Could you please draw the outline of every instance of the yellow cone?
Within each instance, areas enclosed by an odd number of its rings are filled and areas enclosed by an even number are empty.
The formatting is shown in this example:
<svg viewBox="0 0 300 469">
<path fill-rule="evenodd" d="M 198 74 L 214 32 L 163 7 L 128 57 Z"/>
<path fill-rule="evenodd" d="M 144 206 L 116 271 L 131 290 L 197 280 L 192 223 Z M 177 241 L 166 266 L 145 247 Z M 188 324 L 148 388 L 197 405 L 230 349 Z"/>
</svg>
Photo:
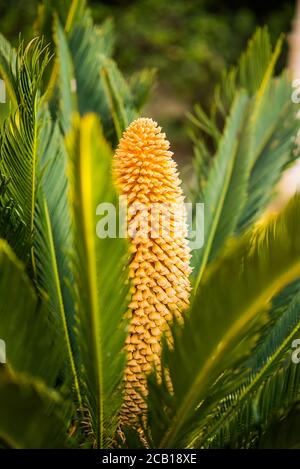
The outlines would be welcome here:
<svg viewBox="0 0 300 469">
<path fill-rule="evenodd" d="M 180 320 L 181 314 L 188 306 L 190 286 L 189 277 L 191 270 L 189 265 L 190 253 L 186 238 L 187 232 L 185 218 L 184 201 L 176 166 L 169 149 L 170 145 L 159 127 L 152 119 L 140 118 L 133 122 L 125 132 L 120 142 L 114 158 L 114 168 L 117 181 L 121 194 L 127 197 L 128 207 L 127 225 L 131 244 L 131 256 L 129 272 L 132 283 L 131 300 L 127 314 L 130 323 L 127 341 L 128 360 L 125 376 L 125 401 L 122 411 L 123 424 L 135 422 L 137 415 L 145 411 L 146 405 L 140 394 L 146 396 L 147 392 L 145 375 L 149 372 L 154 364 L 159 367 L 160 361 L 160 340 L 162 332 L 167 330 L 174 314 Z"/>
</svg>

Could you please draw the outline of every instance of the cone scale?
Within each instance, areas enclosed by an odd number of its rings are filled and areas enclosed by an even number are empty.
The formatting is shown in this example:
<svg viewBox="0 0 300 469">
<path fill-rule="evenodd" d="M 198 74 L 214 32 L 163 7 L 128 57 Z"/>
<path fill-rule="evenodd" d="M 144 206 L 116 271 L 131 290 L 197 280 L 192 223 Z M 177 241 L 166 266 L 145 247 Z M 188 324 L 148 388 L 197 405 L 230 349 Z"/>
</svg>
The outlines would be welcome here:
<svg viewBox="0 0 300 469">
<path fill-rule="evenodd" d="M 174 317 L 182 321 L 182 313 L 188 308 L 190 287 L 189 276 L 191 270 L 189 265 L 190 253 L 187 240 L 186 216 L 183 196 L 177 171 L 177 166 L 172 157 L 173 153 L 169 149 L 170 145 L 158 126 L 152 119 L 139 118 L 130 125 L 123 135 L 114 157 L 114 171 L 120 193 L 127 198 L 127 225 L 130 243 L 130 253 L 129 274 L 131 281 L 131 298 L 126 316 L 129 320 L 129 330 L 126 342 L 127 352 L 127 365 L 125 373 L 125 396 L 121 416 L 123 425 L 135 423 L 138 415 L 146 413 L 146 404 L 144 398 L 147 394 L 147 385 L 146 376 L 154 365 L 160 370 L 161 335 L 165 331 L 168 335 L 168 326 Z M 141 206 L 147 209 L 147 217 L 141 217 Z"/>
</svg>

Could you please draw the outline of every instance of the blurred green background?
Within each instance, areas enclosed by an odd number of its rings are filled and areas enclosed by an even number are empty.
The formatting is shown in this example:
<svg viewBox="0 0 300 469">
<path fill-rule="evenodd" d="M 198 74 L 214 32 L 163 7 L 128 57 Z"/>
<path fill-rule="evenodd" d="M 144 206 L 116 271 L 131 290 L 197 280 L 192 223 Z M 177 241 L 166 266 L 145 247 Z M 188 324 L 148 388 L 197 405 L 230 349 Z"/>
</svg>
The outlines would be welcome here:
<svg viewBox="0 0 300 469">
<path fill-rule="evenodd" d="M 220 77 L 223 70 L 229 65 L 235 63 L 245 47 L 247 41 L 258 25 L 267 24 L 274 40 L 282 32 L 289 32 L 295 9 L 295 1 L 283 1 L 261 2 L 256 4 L 252 1 L 190 0 L 130 0 L 96 1 L 89 0 L 88 4 L 92 8 L 94 20 L 99 23 L 108 18 L 112 18 L 115 34 L 115 58 L 125 76 L 145 67 L 157 69 L 157 79 L 155 88 L 144 113 L 156 119 L 172 137 L 172 145 L 179 160 L 191 154 L 192 148 L 186 132 L 186 111 L 191 110 L 195 102 L 200 102 L 205 109 L 209 107 L 214 88 Z M 27 39 L 32 35 L 32 25 L 37 17 L 39 0 L 0 0 L 0 31 L 16 45 L 20 34 Z M 61 0 L 50 2 L 63 9 L 68 0 Z M 286 63 L 286 48 L 281 60 L 281 67 Z"/>
</svg>

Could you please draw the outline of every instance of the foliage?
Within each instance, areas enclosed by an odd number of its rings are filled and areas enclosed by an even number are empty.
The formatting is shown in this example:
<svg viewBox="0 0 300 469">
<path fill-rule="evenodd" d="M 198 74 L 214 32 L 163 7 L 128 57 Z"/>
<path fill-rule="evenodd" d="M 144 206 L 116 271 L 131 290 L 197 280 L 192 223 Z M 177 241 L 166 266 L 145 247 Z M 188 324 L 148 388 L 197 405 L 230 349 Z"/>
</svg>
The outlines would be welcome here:
<svg viewBox="0 0 300 469">
<path fill-rule="evenodd" d="M 295 158 L 295 148 L 292 142 L 297 133 L 297 121 L 295 117 L 295 106 L 290 98 L 290 89 L 288 77 L 284 71 L 279 77 L 274 77 L 274 70 L 282 45 L 281 38 L 272 52 L 269 35 L 266 29 L 259 29 L 249 43 L 247 51 L 243 54 L 238 65 L 225 74 L 220 86 L 216 90 L 214 103 L 209 117 L 197 106 L 195 115 L 190 118 L 196 129 L 200 129 L 200 139 L 196 132 L 194 136 L 196 151 L 196 164 L 201 192 L 197 191 L 194 200 L 201 200 L 205 205 L 205 233 L 207 241 L 203 251 L 195 253 L 194 264 L 195 268 L 196 286 L 200 281 L 206 264 L 213 258 L 229 236 L 241 232 L 254 222 L 267 206 L 273 194 L 276 185 L 283 171 Z M 239 116 L 234 97 L 240 88 L 248 93 L 248 110 L 243 113 L 243 118 Z M 212 141 L 216 154 L 211 154 L 203 142 L 203 134 L 207 134 Z M 220 113 L 225 123 L 221 138 L 217 122 Z M 235 128 L 231 121 L 236 114 Z M 206 167 L 203 179 L 202 167 Z"/>
<path fill-rule="evenodd" d="M 193 257 L 194 272 L 191 306 L 183 324 L 172 323 L 173 344 L 164 339 L 161 377 L 154 370 L 148 378 L 148 420 L 143 422 L 144 432 L 142 440 L 134 428 L 120 429 L 118 416 L 123 401 L 124 347 L 128 327 L 124 318 L 130 285 L 126 268 L 129 256 L 126 240 L 118 237 L 98 239 L 96 228 L 103 214 L 96 211 L 100 202 L 117 204 L 111 168 L 112 153 L 124 129 L 139 113 L 151 88 L 153 76 L 149 71 L 139 72 L 125 80 L 112 57 L 112 31 L 109 21 L 96 28 L 83 0 L 74 0 L 54 13 L 52 28 L 47 27 L 53 11 L 48 1 L 40 11 L 36 28 L 51 40 L 49 46 L 37 38 L 15 50 L 4 38 L 0 37 L 0 72 L 7 85 L 10 100 L 1 129 L 0 188 L 0 336 L 7 344 L 7 364 L 0 367 L 0 441 L 3 446 L 16 448 L 91 447 L 100 448 L 145 446 L 150 447 L 299 447 L 299 441 L 292 433 L 298 425 L 295 416 L 299 414 L 300 368 L 290 360 L 290 347 L 299 334 L 300 314 L 300 265 L 299 222 L 300 198 L 296 195 L 278 215 L 266 216 L 265 211 L 283 171 L 296 157 L 293 138 L 297 129 L 297 106 L 290 101 L 291 87 L 286 73 L 274 74 L 282 43 L 281 37 L 273 49 L 267 29 L 258 29 L 238 65 L 225 74 L 215 94 L 211 113 L 206 114 L 198 104 L 191 116 L 197 173 L 194 201 L 205 202 L 205 244 Z"/>
<path fill-rule="evenodd" d="M 283 0 L 261 6 L 248 0 L 241 3 L 223 2 L 219 0 L 190 0 L 186 2 L 179 0 L 173 0 L 171 9 L 168 0 L 112 0 L 108 1 L 88 0 L 97 23 L 102 23 L 103 19 L 109 17 L 115 32 L 114 48 L 118 64 L 128 74 L 144 68 L 158 70 L 158 77 L 155 97 L 164 102 L 164 106 L 157 106 L 154 98 L 150 100 L 148 111 L 153 117 L 161 120 L 165 129 L 173 134 L 173 144 L 180 156 L 191 156 L 191 147 L 184 125 L 184 112 L 192 107 L 194 101 L 200 101 L 207 110 L 210 106 L 214 88 L 220 77 L 224 68 L 235 62 L 242 51 L 248 38 L 253 34 L 256 25 L 264 23 L 268 24 L 273 37 L 277 37 L 281 31 L 289 33 L 294 12 L 294 3 Z M 13 0 L 8 3 L 3 0 L 0 4 L 0 28 L 3 34 L 16 43 L 20 30 L 28 40 L 31 36 L 30 28 L 38 10 L 38 18 L 35 22 L 35 28 L 42 32 L 47 41 L 51 39 L 53 2 L 46 0 L 41 4 L 41 0 L 28 0 L 25 7 L 23 0 Z M 55 4 L 61 22 L 66 23 L 69 0 L 61 0 Z M 82 12 L 77 8 L 76 14 L 80 16 Z"/>
</svg>

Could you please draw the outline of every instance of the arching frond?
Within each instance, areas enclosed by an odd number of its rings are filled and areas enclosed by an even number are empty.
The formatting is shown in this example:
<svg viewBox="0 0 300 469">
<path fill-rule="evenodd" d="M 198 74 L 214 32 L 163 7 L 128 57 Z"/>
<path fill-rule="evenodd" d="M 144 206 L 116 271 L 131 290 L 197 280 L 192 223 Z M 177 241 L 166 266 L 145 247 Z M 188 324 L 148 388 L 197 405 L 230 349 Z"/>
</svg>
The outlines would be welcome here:
<svg viewBox="0 0 300 469">
<path fill-rule="evenodd" d="M 111 142 L 116 143 L 116 138 L 121 136 L 123 131 L 135 116 L 134 103 L 129 87 L 111 57 L 111 29 L 107 27 L 107 22 L 100 28 L 94 26 L 88 11 L 74 26 L 66 35 L 57 19 L 55 26 L 55 37 L 58 59 L 60 81 L 59 90 L 59 97 L 63 122 L 67 129 L 70 124 L 70 112 L 75 112 L 77 107 L 81 115 L 91 112 L 98 113 L 105 135 Z"/>
<path fill-rule="evenodd" d="M 17 256 L 21 258 L 24 253 L 29 250 L 29 247 L 24 240 L 26 239 L 26 226 L 22 219 L 22 215 L 18 207 L 14 202 L 12 198 L 5 198 L 4 195 L 10 180 L 0 174 L 0 237 L 6 240 L 13 249 Z"/>
<path fill-rule="evenodd" d="M 122 320 L 126 305 L 127 287 L 124 267 L 126 263 L 127 243 L 116 234 L 103 238 L 97 227 L 97 216 L 104 215 L 108 209 L 109 224 L 115 222 L 116 195 L 113 186 L 111 172 L 111 151 L 101 132 L 96 116 L 88 115 L 80 121 L 77 117 L 72 133 L 67 137 L 67 147 L 70 159 L 70 189 L 74 228 L 74 287 L 76 298 L 76 312 L 77 316 L 76 335 L 80 353 L 81 365 L 80 385 L 83 397 L 83 405 L 87 407 L 90 418 L 93 444 L 97 447 L 111 446 L 118 421 L 118 414 L 122 401 L 122 381 L 125 362 L 124 348 L 126 333 L 125 325 Z M 106 204 L 102 210 L 96 208 L 101 202 Z"/>
<path fill-rule="evenodd" d="M 12 101 L 15 107 L 17 104 L 16 95 L 14 87 L 14 83 L 16 70 L 17 60 L 17 54 L 15 50 L 5 38 L 1 33 L 0 36 L 0 77 L 4 80 L 7 93 L 9 97 Z"/>
<path fill-rule="evenodd" d="M 37 204 L 35 218 L 35 225 L 36 229 L 34 247 L 36 256 L 37 284 L 41 294 L 47 296 L 50 315 L 52 321 L 62 332 L 66 360 L 68 364 L 67 368 L 78 404 L 81 405 L 81 398 L 79 387 L 78 367 L 74 334 L 75 319 L 74 308 L 74 299 L 72 295 L 71 285 L 74 281 L 71 271 L 71 220 L 68 199 L 68 182 L 66 173 L 67 157 L 64 142 L 57 123 L 51 122 L 49 113 L 45 113 L 41 134 L 41 141 L 39 167 L 40 180 L 37 192 Z"/>
<path fill-rule="evenodd" d="M 61 365 L 61 351 L 59 334 L 47 318 L 46 304 L 38 299 L 33 287 L 25 271 L 24 267 L 16 257 L 5 241 L 0 239 L 0 338 L 6 342 L 6 360 L 17 372 L 25 372 L 31 375 L 43 379 L 48 385 L 53 385 L 58 375 Z M 12 294 L 12 285 L 15 290 L 16 294 Z"/>
<path fill-rule="evenodd" d="M 191 444 L 197 446 L 197 444 L 218 447 L 230 446 L 235 447 L 246 447 L 253 444 L 258 437 L 275 417 L 284 413 L 300 397 L 300 374 L 297 365 L 293 363 L 291 357 L 293 341 L 299 338 L 300 322 L 300 302 L 299 281 L 285 289 L 283 304 L 288 304 L 271 324 L 267 326 L 260 341 L 247 360 L 243 361 L 239 368 L 230 370 L 226 377 L 226 388 L 222 384 L 223 378 L 211 393 L 208 406 L 204 403 L 199 410 L 199 415 L 202 414 L 203 427 Z M 282 292 L 275 301 L 278 309 L 283 294 Z M 297 291 L 290 299 L 287 290 L 295 291 L 295 287 Z"/>
<path fill-rule="evenodd" d="M 191 117 L 192 121 L 206 133 L 212 137 L 217 147 L 216 155 L 211 157 L 210 172 L 204 175 L 204 180 L 196 182 L 203 189 L 198 193 L 196 200 L 204 203 L 205 211 L 205 243 L 203 248 L 195 252 L 193 259 L 196 290 L 207 263 L 214 259 L 229 236 L 242 232 L 254 222 L 267 206 L 273 194 L 274 189 L 284 170 L 295 158 L 295 146 L 294 141 L 297 131 L 296 115 L 298 108 L 290 99 L 291 89 L 290 81 L 285 73 L 277 79 L 273 77 L 275 64 L 281 49 L 282 39 L 278 41 L 273 53 L 271 52 L 267 30 L 258 30 L 235 72 L 234 87 L 227 97 L 232 107 L 230 112 L 226 111 L 225 127 L 221 139 L 218 135 L 218 130 L 214 121 L 198 110 L 197 117 Z M 240 115 L 240 125 L 237 145 L 233 134 L 228 131 L 234 110 L 234 99 L 231 92 L 244 88 L 249 92 L 249 104 Z M 207 161 L 205 142 L 196 138 L 196 152 L 199 161 Z M 226 158 L 226 150 L 234 156 L 234 166 L 232 163 L 233 159 Z M 215 169 L 219 167 L 218 177 Z M 225 147 L 225 135 L 228 140 Z"/>
<path fill-rule="evenodd" d="M 71 441 L 67 439 L 67 434 L 69 418 L 66 411 L 66 405 L 55 391 L 46 387 L 43 382 L 36 380 L 25 375 L 17 374 L 7 367 L 0 367 L 0 440 L 4 443 L 6 447 L 13 449 L 66 448 L 71 446 Z"/>
<path fill-rule="evenodd" d="M 9 181 L 4 196 L 4 202 L 9 202 L 10 198 L 21 212 L 26 229 L 25 243 L 31 244 L 33 235 L 36 195 L 36 175 L 38 155 L 38 147 L 40 127 L 38 112 L 39 112 L 39 88 L 44 70 L 49 60 L 49 53 L 40 40 L 36 39 L 29 43 L 25 50 L 20 46 L 16 62 L 16 69 L 13 78 L 13 87 L 18 104 L 17 111 L 12 111 L 4 126 L 1 135 L 1 153 L 2 157 L 0 169 L 3 174 Z M 31 248 L 31 263 L 34 271 L 34 253 Z M 27 253 L 23 252 L 23 257 L 25 261 Z"/>
<path fill-rule="evenodd" d="M 299 276 L 300 260 L 300 247 L 298 234 L 299 226 L 299 197 L 296 197 L 278 217 L 257 227 L 256 231 L 245 234 L 240 240 L 234 241 L 225 253 L 207 271 L 193 303 L 190 315 L 187 319 L 183 328 L 174 328 L 174 347 L 170 350 L 166 347 L 163 356 L 163 364 L 169 371 L 173 389 L 173 393 L 168 392 L 168 387 L 165 383 L 153 385 L 153 380 L 148 386 L 152 387 L 149 399 L 149 421 L 154 445 L 165 447 L 176 447 L 186 440 L 188 433 L 199 424 L 195 418 L 195 410 L 206 396 L 210 387 L 230 364 L 233 358 L 230 352 L 246 332 L 244 328 L 255 318 L 274 295 Z M 162 410 L 158 421 L 155 411 L 158 400 Z"/>
<path fill-rule="evenodd" d="M 195 282 L 195 290 L 196 292 L 208 262 L 215 254 L 227 237 L 235 228 L 239 215 L 245 203 L 248 173 L 247 153 L 245 151 L 245 141 L 247 138 L 247 132 L 242 133 L 248 101 L 246 93 L 241 93 L 236 98 L 222 138 L 219 143 L 218 152 L 213 162 L 209 176 L 203 192 L 203 196 L 198 201 L 204 202 L 204 215 L 205 223 L 203 228 L 205 243 L 203 248 L 193 251 L 193 262 Z"/>
</svg>

